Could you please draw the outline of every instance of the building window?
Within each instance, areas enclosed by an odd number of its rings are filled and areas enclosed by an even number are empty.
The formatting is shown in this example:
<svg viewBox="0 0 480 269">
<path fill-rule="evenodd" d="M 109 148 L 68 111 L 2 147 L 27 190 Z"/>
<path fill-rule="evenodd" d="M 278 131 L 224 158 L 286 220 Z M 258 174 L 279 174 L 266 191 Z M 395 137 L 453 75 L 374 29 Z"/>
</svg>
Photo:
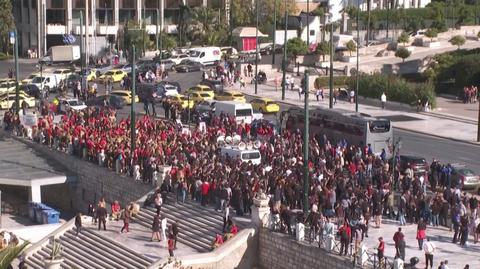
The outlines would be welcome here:
<svg viewBox="0 0 480 269">
<path fill-rule="evenodd" d="M 114 7 L 114 1 L 112 0 L 98 0 L 97 3 L 97 8 L 108 8 L 113 9 Z"/>
<path fill-rule="evenodd" d="M 73 4 L 73 8 L 82 9 L 80 8 L 85 8 L 85 0 L 74 0 Z"/>
<path fill-rule="evenodd" d="M 136 7 L 135 2 L 137 1 L 133 0 L 120 0 L 120 8 L 130 8 L 134 9 Z"/>
<path fill-rule="evenodd" d="M 166 0 L 165 3 L 165 8 L 179 8 L 179 2 L 181 1 L 173 0 Z"/>
<path fill-rule="evenodd" d="M 124 24 L 131 20 L 134 20 L 136 17 L 136 10 L 132 10 L 124 9 L 119 11 L 119 20 L 120 24 Z"/>
<path fill-rule="evenodd" d="M 144 0 L 145 9 L 146 8 L 153 8 L 155 9 L 160 7 L 160 4 L 158 0 Z"/>
<path fill-rule="evenodd" d="M 48 0 L 47 3 L 46 7 L 49 8 L 62 9 L 66 7 L 65 2 L 65 0 Z"/>
<path fill-rule="evenodd" d="M 97 9 L 96 14 L 96 20 L 97 24 L 102 25 L 114 25 L 113 10 L 111 9 Z"/>
<path fill-rule="evenodd" d="M 37 0 L 31 0 L 31 7 L 32 9 L 36 9 L 37 7 Z"/>
<path fill-rule="evenodd" d="M 315 30 L 310 30 L 310 34 L 308 35 L 313 36 L 315 35 Z"/>
<path fill-rule="evenodd" d="M 64 25 L 66 24 L 65 15 L 65 11 L 64 9 L 58 10 L 51 9 L 47 9 L 46 14 L 46 24 L 57 24 Z"/>
<path fill-rule="evenodd" d="M 145 19 L 145 24 L 148 25 L 152 25 L 156 24 L 157 20 L 157 14 L 156 10 L 145 10 L 145 15 L 144 13 Z"/>
<path fill-rule="evenodd" d="M 165 25 L 170 25 L 179 23 L 178 22 L 179 10 L 177 9 L 166 9 L 164 13 L 164 17 Z"/>
</svg>

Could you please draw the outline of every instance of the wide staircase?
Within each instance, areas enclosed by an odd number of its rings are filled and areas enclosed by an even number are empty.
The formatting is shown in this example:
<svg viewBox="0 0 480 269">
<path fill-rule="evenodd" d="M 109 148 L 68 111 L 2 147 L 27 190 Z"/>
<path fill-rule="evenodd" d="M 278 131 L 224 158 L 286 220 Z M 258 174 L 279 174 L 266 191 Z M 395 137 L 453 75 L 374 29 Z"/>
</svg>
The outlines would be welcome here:
<svg viewBox="0 0 480 269">
<path fill-rule="evenodd" d="M 154 262 L 148 258 L 101 235 L 90 229 L 83 229 L 77 238 L 74 229 L 70 229 L 59 237 L 63 250 L 62 256 L 64 260 L 60 267 L 67 269 L 73 268 L 80 269 L 109 269 L 116 268 L 127 269 L 148 268 Z M 29 268 L 40 269 L 44 269 L 44 260 L 49 258 L 52 248 L 52 242 L 43 247 L 25 261 Z"/>
<path fill-rule="evenodd" d="M 173 193 L 163 197 L 164 201 L 160 213 L 166 217 L 168 226 L 178 220 L 179 233 L 177 239 L 179 242 L 202 253 L 211 251 L 212 242 L 217 234 L 223 234 L 223 216 L 221 212 L 216 211 L 211 207 L 204 207 L 193 201 L 186 199 L 185 203 L 177 202 Z M 152 207 L 145 207 L 141 211 L 134 221 L 151 230 L 153 220 L 156 213 L 156 209 Z M 247 223 L 238 221 L 234 220 L 241 230 L 249 224 Z M 231 208 L 231 217 L 235 214 Z"/>
</svg>

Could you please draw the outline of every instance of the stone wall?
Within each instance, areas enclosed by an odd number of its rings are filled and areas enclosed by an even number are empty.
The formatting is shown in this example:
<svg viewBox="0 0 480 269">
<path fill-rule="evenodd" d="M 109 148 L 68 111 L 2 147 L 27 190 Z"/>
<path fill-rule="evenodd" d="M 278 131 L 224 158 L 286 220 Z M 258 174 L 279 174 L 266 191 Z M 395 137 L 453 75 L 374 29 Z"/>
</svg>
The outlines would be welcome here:
<svg viewBox="0 0 480 269">
<path fill-rule="evenodd" d="M 42 186 L 42 199 L 60 209 L 87 212 L 88 204 L 98 202 L 103 196 L 108 204 L 117 199 L 123 207 L 132 201 L 136 201 L 154 188 L 154 186 L 135 181 L 130 177 L 122 176 L 118 175 L 106 168 L 98 166 L 97 164 L 85 161 L 75 156 L 51 149 L 42 145 L 26 140 L 15 138 L 20 141 L 27 144 L 46 158 L 52 159 L 69 170 L 68 172 L 76 175 L 77 180 L 60 185 Z"/>
<path fill-rule="evenodd" d="M 294 240 L 289 236 L 284 234 L 272 232 L 267 229 L 261 229 L 259 233 L 259 240 L 258 263 L 259 267 L 266 269 L 272 268 L 279 269 L 287 269 L 291 268 L 302 269 L 317 268 L 340 269 L 352 268 L 352 262 L 349 260 L 329 253 L 324 250 L 317 247 L 309 246 Z"/>
</svg>

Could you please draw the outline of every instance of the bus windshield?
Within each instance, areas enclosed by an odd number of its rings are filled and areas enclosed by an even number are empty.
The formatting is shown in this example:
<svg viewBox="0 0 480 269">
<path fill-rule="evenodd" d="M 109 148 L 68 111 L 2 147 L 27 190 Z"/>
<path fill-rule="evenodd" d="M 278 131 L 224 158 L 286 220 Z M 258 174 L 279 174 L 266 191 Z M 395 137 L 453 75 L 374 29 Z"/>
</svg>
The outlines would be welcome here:
<svg viewBox="0 0 480 269">
<path fill-rule="evenodd" d="M 260 158 L 260 153 L 258 152 L 249 152 L 247 153 L 242 153 L 242 159 L 245 160 L 249 160 L 256 159 Z"/>
<path fill-rule="evenodd" d="M 236 112 L 236 116 L 239 117 L 252 116 L 252 110 L 250 109 L 237 109 Z"/>
<path fill-rule="evenodd" d="M 382 133 L 389 132 L 390 130 L 390 122 L 388 121 L 383 121 L 379 120 L 377 121 L 370 121 L 369 124 L 369 129 L 371 133 Z"/>
</svg>

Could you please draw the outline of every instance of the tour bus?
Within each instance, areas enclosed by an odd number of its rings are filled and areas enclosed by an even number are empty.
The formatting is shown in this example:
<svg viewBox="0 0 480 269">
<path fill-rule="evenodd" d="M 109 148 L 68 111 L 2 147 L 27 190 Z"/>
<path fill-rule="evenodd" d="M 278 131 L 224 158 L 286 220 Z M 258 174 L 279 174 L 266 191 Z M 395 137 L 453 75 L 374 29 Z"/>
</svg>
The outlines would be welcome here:
<svg viewBox="0 0 480 269">
<path fill-rule="evenodd" d="M 253 120 L 254 112 L 253 114 L 253 109 L 250 103 L 241 103 L 233 101 L 217 101 L 214 106 L 215 106 L 215 115 L 218 116 L 222 113 L 235 117 L 237 123 L 244 123 L 251 124 Z"/>
<path fill-rule="evenodd" d="M 362 144 L 366 146 L 370 144 L 374 153 L 379 154 L 384 148 L 388 156 L 391 155 L 390 151 L 393 141 L 393 133 L 390 120 L 373 118 L 369 115 L 363 114 L 341 109 L 330 109 L 316 108 L 309 111 L 309 117 L 310 122 L 309 127 L 310 134 L 320 139 L 324 133 L 331 142 L 335 143 L 344 139 L 351 144 L 357 145 Z M 304 127 L 304 112 L 303 108 L 292 107 L 286 111 L 283 111 L 280 116 L 282 129 L 284 128 L 294 130 L 298 129 L 302 131 Z"/>
<path fill-rule="evenodd" d="M 213 65 L 221 61 L 221 51 L 219 47 L 199 47 L 197 48 L 193 48 L 189 50 L 189 59 L 192 61 L 201 63 L 203 65 Z"/>
</svg>

